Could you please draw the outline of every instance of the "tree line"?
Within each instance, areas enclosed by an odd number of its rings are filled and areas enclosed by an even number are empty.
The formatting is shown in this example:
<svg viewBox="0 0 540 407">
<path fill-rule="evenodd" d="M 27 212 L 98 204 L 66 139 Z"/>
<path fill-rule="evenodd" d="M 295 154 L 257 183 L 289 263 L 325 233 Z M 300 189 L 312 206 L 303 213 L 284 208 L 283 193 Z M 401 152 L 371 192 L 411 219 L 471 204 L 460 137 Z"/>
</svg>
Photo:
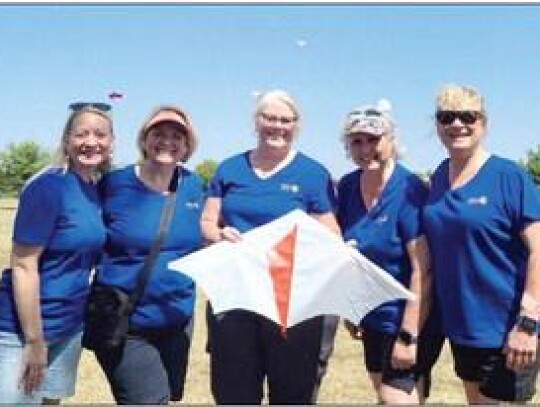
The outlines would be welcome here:
<svg viewBox="0 0 540 407">
<path fill-rule="evenodd" d="M 6 148 L 0 152 L 0 196 L 7 196 L 12 197 L 17 196 L 25 182 L 33 175 L 51 162 L 53 157 L 53 152 L 49 151 L 33 141 L 23 141 L 21 142 L 8 144 Z M 523 166 L 532 177 L 536 184 L 540 186 L 540 144 L 535 147 L 528 150 L 525 157 L 519 160 L 519 164 Z M 206 159 L 196 165 L 195 170 L 204 180 L 208 184 L 214 173 L 218 165 L 218 161 L 211 159 Z M 429 170 L 426 174 L 430 174 Z"/>
</svg>

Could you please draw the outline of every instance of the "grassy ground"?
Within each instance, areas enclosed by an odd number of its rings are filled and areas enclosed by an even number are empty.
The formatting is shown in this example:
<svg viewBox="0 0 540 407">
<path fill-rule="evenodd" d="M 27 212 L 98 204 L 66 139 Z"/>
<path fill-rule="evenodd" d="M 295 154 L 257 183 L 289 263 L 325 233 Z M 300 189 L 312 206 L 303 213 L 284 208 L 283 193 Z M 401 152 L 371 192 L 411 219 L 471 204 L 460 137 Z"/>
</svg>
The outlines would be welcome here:
<svg viewBox="0 0 540 407">
<path fill-rule="evenodd" d="M 319 403 L 334 404 L 351 404 L 374 403 L 375 397 L 363 366 L 363 357 L 360 344 L 350 339 L 344 328 L 340 327 L 336 341 L 334 354 L 331 359 L 327 375 L 323 382 L 319 399 Z M 206 336 L 204 320 L 204 300 L 199 300 L 197 305 L 196 322 L 185 393 L 185 402 L 189 404 L 213 403 L 209 389 L 209 357 L 204 351 Z M 76 395 L 64 402 L 73 404 L 90 403 L 104 403 L 113 401 L 106 381 L 92 353 L 84 351 L 79 370 Z M 465 402 L 460 383 L 454 376 L 448 348 L 445 348 L 433 372 L 433 386 L 429 404 L 453 404 Z M 0 264 L 7 265 L 11 241 L 11 233 L 16 200 L 0 200 Z M 538 395 L 533 402 L 540 402 Z"/>
</svg>

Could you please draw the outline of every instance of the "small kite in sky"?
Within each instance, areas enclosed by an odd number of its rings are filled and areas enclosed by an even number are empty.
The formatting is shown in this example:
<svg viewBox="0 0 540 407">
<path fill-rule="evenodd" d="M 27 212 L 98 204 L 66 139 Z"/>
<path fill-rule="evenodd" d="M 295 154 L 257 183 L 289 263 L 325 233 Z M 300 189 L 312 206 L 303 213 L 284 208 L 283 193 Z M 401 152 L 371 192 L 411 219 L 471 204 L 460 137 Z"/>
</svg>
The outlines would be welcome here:
<svg viewBox="0 0 540 407">
<path fill-rule="evenodd" d="M 284 335 L 287 328 L 312 317 L 326 314 L 339 315 L 357 324 L 371 310 L 385 302 L 400 298 L 415 299 L 413 295 L 391 276 L 366 258 L 319 222 L 301 210 L 294 210 L 280 218 L 243 234 L 240 242 L 235 243 L 223 241 L 169 263 L 169 268 L 190 276 L 204 291 L 216 314 L 233 309 L 243 309 L 257 313 L 279 324 Z"/>
<path fill-rule="evenodd" d="M 114 91 L 110 93 L 109 94 L 108 96 L 110 100 L 119 100 L 123 99 L 124 95 L 123 94 L 119 92 Z"/>
</svg>

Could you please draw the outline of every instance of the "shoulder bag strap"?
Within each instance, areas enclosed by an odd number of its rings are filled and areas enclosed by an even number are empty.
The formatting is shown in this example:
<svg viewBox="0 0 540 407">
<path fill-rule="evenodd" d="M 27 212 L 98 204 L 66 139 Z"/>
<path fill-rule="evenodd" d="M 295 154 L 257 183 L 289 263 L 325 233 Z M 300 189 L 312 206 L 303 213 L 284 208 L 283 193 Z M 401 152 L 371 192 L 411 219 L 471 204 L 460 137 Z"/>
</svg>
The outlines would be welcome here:
<svg viewBox="0 0 540 407">
<path fill-rule="evenodd" d="M 150 251 L 146 258 L 138 276 L 137 283 L 129 298 L 132 305 L 132 310 L 134 310 L 136 304 L 141 297 L 144 291 L 157 256 L 166 237 L 174 215 L 177 197 L 177 191 L 179 176 L 179 167 L 176 167 L 173 176 L 169 185 L 169 190 L 170 194 L 167 197 L 162 212 L 157 236 L 154 241 Z"/>
</svg>

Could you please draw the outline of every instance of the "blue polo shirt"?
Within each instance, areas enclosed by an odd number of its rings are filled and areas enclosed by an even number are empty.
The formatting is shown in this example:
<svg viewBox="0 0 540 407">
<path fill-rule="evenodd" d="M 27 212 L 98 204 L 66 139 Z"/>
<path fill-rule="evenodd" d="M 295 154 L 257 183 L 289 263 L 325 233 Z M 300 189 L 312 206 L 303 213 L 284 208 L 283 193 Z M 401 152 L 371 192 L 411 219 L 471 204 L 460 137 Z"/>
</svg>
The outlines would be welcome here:
<svg viewBox="0 0 540 407">
<path fill-rule="evenodd" d="M 528 175 L 515 162 L 496 156 L 491 156 L 472 179 L 461 187 L 451 190 L 449 182 L 449 159 L 443 161 L 432 176 L 432 187 L 424 212 L 424 224 L 431 251 L 437 293 L 445 332 L 449 339 L 459 344 L 474 347 L 502 347 L 518 313 L 525 282 L 528 252 L 520 236 L 524 228 L 532 222 L 540 221 L 540 203 L 539 192 Z"/>
<path fill-rule="evenodd" d="M 133 164 L 112 172 L 103 178 L 99 185 L 103 201 L 103 214 L 107 232 L 107 239 L 97 277 L 99 283 L 116 286 L 130 292 L 134 289 L 138 275 L 157 235 L 162 212 L 166 199 L 163 194 L 147 187 L 137 176 Z M 166 238 L 157 257 L 146 288 L 131 318 L 132 328 L 155 328 L 186 324 L 193 315 L 195 296 L 195 284 L 190 278 L 167 267 L 168 262 L 175 260 L 200 248 L 202 244 L 202 237 L 200 229 L 200 218 L 204 202 L 204 186 L 201 177 L 183 168 L 180 173 L 175 213 Z"/>
<path fill-rule="evenodd" d="M 412 270 L 406 246 L 409 242 L 422 234 L 421 219 L 421 208 L 427 196 L 427 188 L 419 178 L 401 165 L 397 163 L 376 205 L 368 211 L 361 197 L 360 182 L 362 171 L 356 170 L 344 176 L 338 184 L 338 218 L 345 240 L 356 239 L 358 251 L 386 271 L 406 287 L 409 287 Z M 400 328 L 406 302 L 403 299 L 384 303 L 366 315 L 361 322 L 361 326 L 375 331 L 392 334 L 396 333 Z"/>
<path fill-rule="evenodd" d="M 227 159 L 220 164 L 210 186 L 209 196 L 222 198 L 222 206 L 221 211 L 225 224 L 237 228 L 240 232 L 244 232 L 272 221 L 295 209 L 301 209 L 308 213 L 321 214 L 332 212 L 335 206 L 335 195 L 329 172 L 319 163 L 297 151 L 294 159 L 278 172 L 267 178 L 259 178 L 251 166 L 248 151 Z"/>
<path fill-rule="evenodd" d="M 86 299 L 89 291 L 90 272 L 105 240 L 105 231 L 102 221 L 96 187 L 85 182 L 77 174 L 54 168 L 45 172 L 31 181 L 22 191 L 15 220 L 13 240 L 19 245 L 40 246 L 45 248 L 39 259 L 38 266 L 40 281 L 40 304 L 45 339 L 49 342 L 65 338 L 81 330 Z M 11 268 L 4 271 L 0 288 L 0 331 L 22 334 L 14 301 Z"/>
</svg>

